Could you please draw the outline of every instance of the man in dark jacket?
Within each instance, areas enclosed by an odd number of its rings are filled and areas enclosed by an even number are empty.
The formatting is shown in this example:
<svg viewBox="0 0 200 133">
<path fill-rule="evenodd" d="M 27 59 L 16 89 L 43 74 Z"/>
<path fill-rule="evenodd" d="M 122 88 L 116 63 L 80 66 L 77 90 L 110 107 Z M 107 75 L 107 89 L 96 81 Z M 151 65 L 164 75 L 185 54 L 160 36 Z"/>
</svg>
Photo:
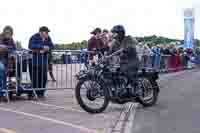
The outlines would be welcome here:
<svg viewBox="0 0 200 133">
<path fill-rule="evenodd" d="M 3 93 L 3 91 L 1 91 L 6 89 L 6 72 L 8 72 L 8 68 L 10 64 L 14 62 L 12 62 L 8 63 L 9 59 L 9 52 L 11 52 L 11 51 L 16 49 L 16 46 L 14 41 L 12 37 L 13 35 L 13 28 L 11 26 L 7 26 L 3 29 L 3 33 L 1 34 L 0 35 L 0 96 L 4 95 L 5 94 L 5 90 Z"/>
<path fill-rule="evenodd" d="M 51 31 L 45 26 L 44 26 L 39 29 L 39 33 L 37 33 L 30 38 L 29 43 L 29 49 L 32 50 L 33 57 L 32 62 L 30 65 L 30 75 L 32 83 L 32 87 L 38 89 L 43 89 L 36 91 L 38 97 L 44 97 L 46 83 L 47 81 L 48 56 L 48 53 L 54 46 L 50 37 L 48 34 Z M 34 95 L 31 93 L 29 93 L 29 98 L 30 98 Z"/>
<path fill-rule="evenodd" d="M 136 79 L 138 68 L 139 70 L 139 60 L 136 49 L 137 40 L 132 38 L 131 36 L 127 36 L 126 37 L 125 32 L 126 34 L 125 29 L 122 25 L 117 25 L 113 27 L 111 31 L 113 34 L 114 39 L 113 43 L 111 47 L 111 51 L 114 52 L 119 50 L 123 50 L 122 51 L 120 54 L 120 71 L 121 71 L 131 80 L 132 86 L 135 89 L 136 85 L 137 81 L 136 83 L 137 77 Z M 131 94 L 141 95 L 142 91 L 138 89 L 137 88 L 135 92 L 135 90 L 130 90 L 131 92 Z"/>
</svg>

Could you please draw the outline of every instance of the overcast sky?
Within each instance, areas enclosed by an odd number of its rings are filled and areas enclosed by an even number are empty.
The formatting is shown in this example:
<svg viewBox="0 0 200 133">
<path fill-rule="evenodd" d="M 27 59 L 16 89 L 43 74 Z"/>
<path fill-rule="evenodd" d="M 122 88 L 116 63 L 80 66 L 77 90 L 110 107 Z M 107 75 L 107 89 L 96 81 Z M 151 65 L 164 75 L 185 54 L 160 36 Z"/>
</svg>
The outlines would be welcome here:
<svg viewBox="0 0 200 133">
<path fill-rule="evenodd" d="M 17 0 L 1 0 L 0 11 L 1 20 L 0 23 L 0 30 L 2 30 L 5 25 L 9 25 L 13 26 L 15 34 L 14 39 L 22 42 L 24 47 L 27 47 L 30 36 L 35 33 L 38 32 L 38 28 L 43 25 L 48 26 L 52 32 L 50 34 L 52 38 L 55 43 L 65 43 L 76 42 L 86 40 L 90 37 L 90 31 L 97 27 L 111 29 L 113 25 L 118 24 L 123 24 L 127 30 L 127 33 L 133 36 L 158 35 L 175 38 L 183 39 L 184 28 L 183 21 L 183 8 L 190 7 L 194 7 L 196 20 L 195 25 L 195 37 L 200 38 L 200 14 L 197 12 L 200 12 L 200 0 L 128 0 Z"/>
</svg>

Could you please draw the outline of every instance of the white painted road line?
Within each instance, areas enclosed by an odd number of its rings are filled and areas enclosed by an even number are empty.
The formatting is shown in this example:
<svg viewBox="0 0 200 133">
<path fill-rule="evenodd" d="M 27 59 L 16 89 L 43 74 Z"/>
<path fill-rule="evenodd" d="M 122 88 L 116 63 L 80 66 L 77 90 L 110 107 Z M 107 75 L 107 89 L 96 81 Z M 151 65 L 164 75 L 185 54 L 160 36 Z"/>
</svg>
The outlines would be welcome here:
<svg viewBox="0 0 200 133">
<path fill-rule="evenodd" d="M 113 132 L 117 133 L 121 133 L 121 130 L 124 133 L 132 133 L 131 129 L 132 127 L 132 125 L 134 121 L 136 109 L 137 108 L 139 104 L 137 103 L 128 103 L 127 107 L 124 110 L 121 114 L 117 121 L 116 121 L 114 126 L 112 126 L 113 128 L 106 129 L 104 132 L 105 133 L 113 133 Z M 128 114 L 129 116 L 127 116 Z M 128 117 L 128 119 L 126 118 Z"/>
<path fill-rule="evenodd" d="M 17 133 L 15 131 L 8 129 L 4 128 L 0 128 L 0 132 L 7 133 Z"/>
<path fill-rule="evenodd" d="M 133 126 L 135 118 L 136 112 L 136 110 L 139 104 L 135 104 L 137 105 L 131 107 L 130 112 L 130 113 L 127 124 L 126 124 L 124 129 L 124 133 L 133 133 Z"/>
<path fill-rule="evenodd" d="M 0 107 L 1 112 L 2 111 L 9 112 L 25 116 L 35 118 L 42 120 L 51 122 L 57 124 L 68 126 L 72 127 L 73 128 L 81 130 L 79 131 L 84 131 L 90 133 L 96 133 L 96 130 L 86 128 L 78 125 L 74 125 L 74 124 L 58 120 L 52 118 L 44 117 L 42 116 L 29 113 L 22 112 L 20 111 L 14 110 L 7 108 Z"/>
<path fill-rule="evenodd" d="M 41 102 L 37 102 L 31 101 L 31 103 L 38 105 L 49 107 L 53 107 L 59 109 L 69 110 L 82 113 L 85 113 L 85 111 L 80 111 L 82 110 L 75 109 L 71 107 L 72 108 L 68 107 L 58 106 L 56 105 L 43 103 Z"/>
<path fill-rule="evenodd" d="M 75 109 L 71 107 L 72 108 L 68 107 L 58 106 L 56 105 L 43 103 L 41 102 L 37 102 L 31 101 L 32 104 L 34 104 L 42 106 L 50 107 L 58 109 L 68 110 L 69 111 L 73 111 L 81 113 L 87 113 L 84 111 L 80 111 L 82 110 Z M 106 115 L 107 114 L 94 114 L 93 116 L 101 117 L 106 118 L 111 118 L 110 114 Z"/>
</svg>

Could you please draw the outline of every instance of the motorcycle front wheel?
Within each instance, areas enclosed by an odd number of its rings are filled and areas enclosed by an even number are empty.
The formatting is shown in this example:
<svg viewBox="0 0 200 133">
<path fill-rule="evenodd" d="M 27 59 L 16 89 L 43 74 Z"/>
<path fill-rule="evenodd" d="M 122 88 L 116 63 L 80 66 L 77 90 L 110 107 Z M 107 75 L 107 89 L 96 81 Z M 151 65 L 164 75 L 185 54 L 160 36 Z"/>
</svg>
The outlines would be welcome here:
<svg viewBox="0 0 200 133">
<path fill-rule="evenodd" d="M 87 112 L 90 113 L 100 113 L 104 111 L 107 107 L 109 103 L 109 99 L 107 95 L 106 96 L 106 92 L 98 82 L 93 79 L 81 79 L 76 86 L 75 91 L 75 96 L 78 103 L 81 107 L 83 109 Z M 97 105 L 99 105 L 98 107 L 94 107 Z M 85 93 L 81 93 L 85 91 Z M 101 100 L 98 102 L 96 101 Z M 95 103 L 96 102 L 98 103 Z"/>
</svg>

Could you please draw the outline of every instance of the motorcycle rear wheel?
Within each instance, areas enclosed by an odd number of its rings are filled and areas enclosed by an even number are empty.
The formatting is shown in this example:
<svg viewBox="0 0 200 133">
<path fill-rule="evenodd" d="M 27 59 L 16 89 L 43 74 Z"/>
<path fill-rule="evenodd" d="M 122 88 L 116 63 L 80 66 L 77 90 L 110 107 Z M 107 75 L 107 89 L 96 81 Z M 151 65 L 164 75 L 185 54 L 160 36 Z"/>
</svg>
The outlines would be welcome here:
<svg viewBox="0 0 200 133">
<path fill-rule="evenodd" d="M 143 77 L 140 82 L 142 82 L 143 88 L 143 95 L 137 98 L 137 102 L 138 102 L 144 106 L 144 107 L 148 107 L 152 106 L 156 104 L 158 98 L 159 88 L 159 87 L 156 81 L 148 78 Z"/>
</svg>

